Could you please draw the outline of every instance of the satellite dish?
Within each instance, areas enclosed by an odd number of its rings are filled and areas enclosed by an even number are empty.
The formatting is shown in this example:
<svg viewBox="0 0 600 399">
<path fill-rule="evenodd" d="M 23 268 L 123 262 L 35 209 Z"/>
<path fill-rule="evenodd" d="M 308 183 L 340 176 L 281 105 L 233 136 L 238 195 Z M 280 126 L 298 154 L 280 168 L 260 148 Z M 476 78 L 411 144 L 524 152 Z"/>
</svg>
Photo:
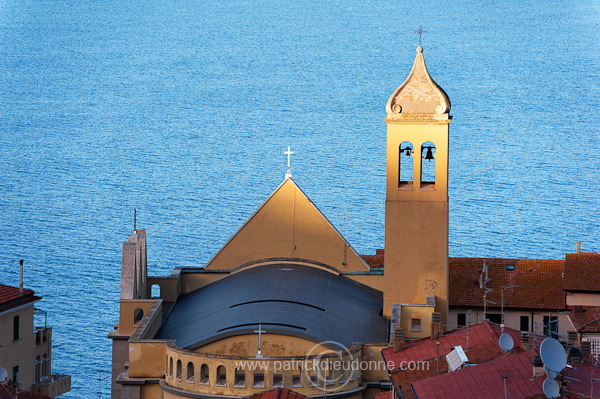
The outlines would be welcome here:
<svg viewBox="0 0 600 399">
<path fill-rule="evenodd" d="M 552 379 L 557 378 L 559 374 L 559 372 L 548 369 L 545 365 L 544 367 L 544 371 L 547 376 Z"/>
<path fill-rule="evenodd" d="M 555 398 L 559 398 L 560 396 L 560 389 L 558 384 L 556 380 L 552 378 L 548 378 L 544 381 L 543 386 L 543 393 L 550 399 Z"/>
<path fill-rule="evenodd" d="M 8 376 L 8 372 L 2 367 L 0 367 L 0 383 L 4 382 L 7 378 Z"/>
<path fill-rule="evenodd" d="M 508 334 L 507 333 L 503 333 L 499 338 L 499 344 L 503 351 L 509 351 L 513 349 L 514 347 L 514 341 L 512 337 Z"/>
<path fill-rule="evenodd" d="M 540 350 L 540 355 L 544 364 L 547 369 L 557 372 L 561 371 L 565 368 L 567 361 L 566 353 L 562 345 L 558 340 L 551 338 L 547 338 L 541 343 Z"/>
</svg>

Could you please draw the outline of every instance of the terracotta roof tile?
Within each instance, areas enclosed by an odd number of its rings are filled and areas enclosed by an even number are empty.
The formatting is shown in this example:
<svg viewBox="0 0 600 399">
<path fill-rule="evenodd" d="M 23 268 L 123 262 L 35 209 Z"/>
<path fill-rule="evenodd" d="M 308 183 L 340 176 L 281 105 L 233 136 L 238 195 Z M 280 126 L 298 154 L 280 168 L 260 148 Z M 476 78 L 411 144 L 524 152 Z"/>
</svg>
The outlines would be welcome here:
<svg viewBox="0 0 600 399">
<path fill-rule="evenodd" d="M 34 291 L 29 289 L 24 289 L 22 293 L 20 292 L 18 287 L 16 287 L 0 284 L 0 311 L 4 311 L 27 303 L 36 301 L 41 299 L 41 297 L 34 296 Z"/>
<path fill-rule="evenodd" d="M 600 333 L 600 308 L 594 308 L 590 309 L 575 310 L 571 313 L 567 315 L 576 330 L 580 333 Z"/>
<path fill-rule="evenodd" d="M 524 398 L 542 394 L 542 386 L 545 376 L 531 380 L 532 366 L 531 353 L 527 352 L 520 353 L 511 353 L 490 361 L 452 372 L 413 382 L 413 387 L 419 399 L 432 399 L 437 398 L 452 399 L 504 397 L 504 376 L 508 376 L 506 380 L 507 397 Z"/>
<path fill-rule="evenodd" d="M 457 329 L 448 332 L 439 338 L 440 344 L 439 353 L 435 340 L 428 338 L 414 341 L 406 344 L 404 350 L 397 352 L 393 352 L 392 348 L 387 348 L 382 351 L 386 363 L 394 365 L 393 370 L 413 362 L 429 361 L 439 356 L 444 356 L 448 354 L 454 346 L 461 345 L 466 352 L 474 351 L 476 353 L 491 346 L 501 351 L 498 345 L 498 340 L 501 333 L 500 327 L 493 323 L 487 322 L 481 322 L 470 326 Z M 512 336 L 516 346 L 521 346 L 521 333 L 505 327 L 505 332 Z"/>
<path fill-rule="evenodd" d="M 514 288 L 504 290 L 504 306 L 508 308 L 549 309 L 564 309 L 566 304 L 565 294 L 563 290 L 563 282 L 564 260 L 503 259 L 484 259 L 488 269 L 489 280 L 487 287 L 493 290 L 487 294 L 487 300 L 497 303 L 500 308 L 502 287 L 518 286 Z M 483 300 L 483 289 L 479 286 L 480 273 L 483 269 L 484 258 L 449 258 L 449 306 L 481 307 Z M 508 266 L 513 266 L 514 270 L 509 270 Z"/>
<path fill-rule="evenodd" d="M 382 353 L 386 362 L 398 365 L 409 364 L 404 362 L 413 362 L 418 363 L 418 367 L 407 368 L 403 370 L 397 369 L 392 372 L 391 378 L 399 392 L 403 392 L 407 399 L 416 399 L 411 388 L 411 383 L 448 372 L 448 367 L 445 357 L 455 345 L 461 345 L 465 351 L 470 363 L 479 364 L 501 357 L 504 353 L 497 342 L 502 331 L 498 325 L 488 322 L 483 322 L 469 326 L 467 334 L 467 328 L 465 327 L 451 331 L 439 338 L 440 344 L 439 353 L 437 349 L 436 341 L 429 338 L 411 342 L 406 345 L 404 350 L 394 353 L 391 348 L 384 349 Z M 521 333 L 505 327 L 505 332 L 512 336 L 515 343 L 514 352 L 522 352 L 521 345 Z"/>
<path fill-rule="evenodd" d="M 566 254 L 565 269 L 565 285 L 563 289 L 571 291 L 600 291 L 600 253 L 572 253 L 570 254 Z"/>
<path fill-rule="evenodd" d="M 291 390 L 287 389 L 275 388 L 275 389 L 250 396 L 248 399 L 306 399 L 306 396 Z"/>
</svg>

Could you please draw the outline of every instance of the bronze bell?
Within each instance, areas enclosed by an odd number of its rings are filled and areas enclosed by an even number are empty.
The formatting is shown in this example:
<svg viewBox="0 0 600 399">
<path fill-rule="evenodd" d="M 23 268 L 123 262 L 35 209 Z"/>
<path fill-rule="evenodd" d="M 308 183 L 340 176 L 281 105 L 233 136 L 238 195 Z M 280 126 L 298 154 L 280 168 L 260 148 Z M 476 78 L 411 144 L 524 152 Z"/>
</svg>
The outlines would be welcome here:
<svg viewBox="0 0 600 399">
<path fill-rule="evenodd" d="M 434 147 L 428 146 L 430 147 L 424 147 L 427 148 L 427 152 L 425 158 L 426 160 L 430 161 L 434 159 L 434 158 L 433 154 L 432 149 L 436 147 Z"/>
</svg>

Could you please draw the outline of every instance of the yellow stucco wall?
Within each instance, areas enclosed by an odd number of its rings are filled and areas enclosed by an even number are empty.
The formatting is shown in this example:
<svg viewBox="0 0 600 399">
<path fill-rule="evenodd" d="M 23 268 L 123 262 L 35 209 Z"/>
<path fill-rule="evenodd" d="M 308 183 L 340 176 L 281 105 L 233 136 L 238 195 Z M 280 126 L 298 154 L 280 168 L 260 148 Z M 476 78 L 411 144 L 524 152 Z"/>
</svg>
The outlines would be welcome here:
<svg viewBox="0 0 600 399">
<path fill-rule="evenodd" d="M 308 259 L 329 265 L 340 270 L 368 270 L 368 267 L 324 216 L 297 186 L 292 179 L 286 179 L 282 184 L 207 265 L 205 269 L 229 269 L 256 260 L 277 257 Z"/>
<path fill-rule="evenodd" d="M 303 356 L 312 351 L 318 353 L 323 353 L 329 349 L 317 343 L 305 339 L 289 336 L 273 334 L 262 334 L 261 350 L 264 356 L 273 357 L 290 357 Z M 222 339 L 199 348 L 193 351 L 195 353 L 208 353 L 218 355 L 225 355 L 232 356 L 247 357 L 256 355 L 258 342 L 256 333 L 252 335 L 241 335 Z"/>
</svg>

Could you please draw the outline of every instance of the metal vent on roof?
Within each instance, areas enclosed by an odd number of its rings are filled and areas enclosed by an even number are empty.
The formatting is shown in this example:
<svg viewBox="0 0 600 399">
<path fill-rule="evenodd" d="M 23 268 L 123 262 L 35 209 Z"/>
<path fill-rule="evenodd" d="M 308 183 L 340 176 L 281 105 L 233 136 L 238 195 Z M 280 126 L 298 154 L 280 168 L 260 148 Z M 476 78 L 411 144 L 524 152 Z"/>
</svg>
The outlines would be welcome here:
<svg viewBox="0 0 600 399">
<path fill-rule="evenodd" d="M 455 371 L 462 368 L 466 366 L 468 359 L 462 347 L 460 345 L 454 347 L 452 351 L 446 356 L 449 368 L 449 371 Z"/>
</svg>

